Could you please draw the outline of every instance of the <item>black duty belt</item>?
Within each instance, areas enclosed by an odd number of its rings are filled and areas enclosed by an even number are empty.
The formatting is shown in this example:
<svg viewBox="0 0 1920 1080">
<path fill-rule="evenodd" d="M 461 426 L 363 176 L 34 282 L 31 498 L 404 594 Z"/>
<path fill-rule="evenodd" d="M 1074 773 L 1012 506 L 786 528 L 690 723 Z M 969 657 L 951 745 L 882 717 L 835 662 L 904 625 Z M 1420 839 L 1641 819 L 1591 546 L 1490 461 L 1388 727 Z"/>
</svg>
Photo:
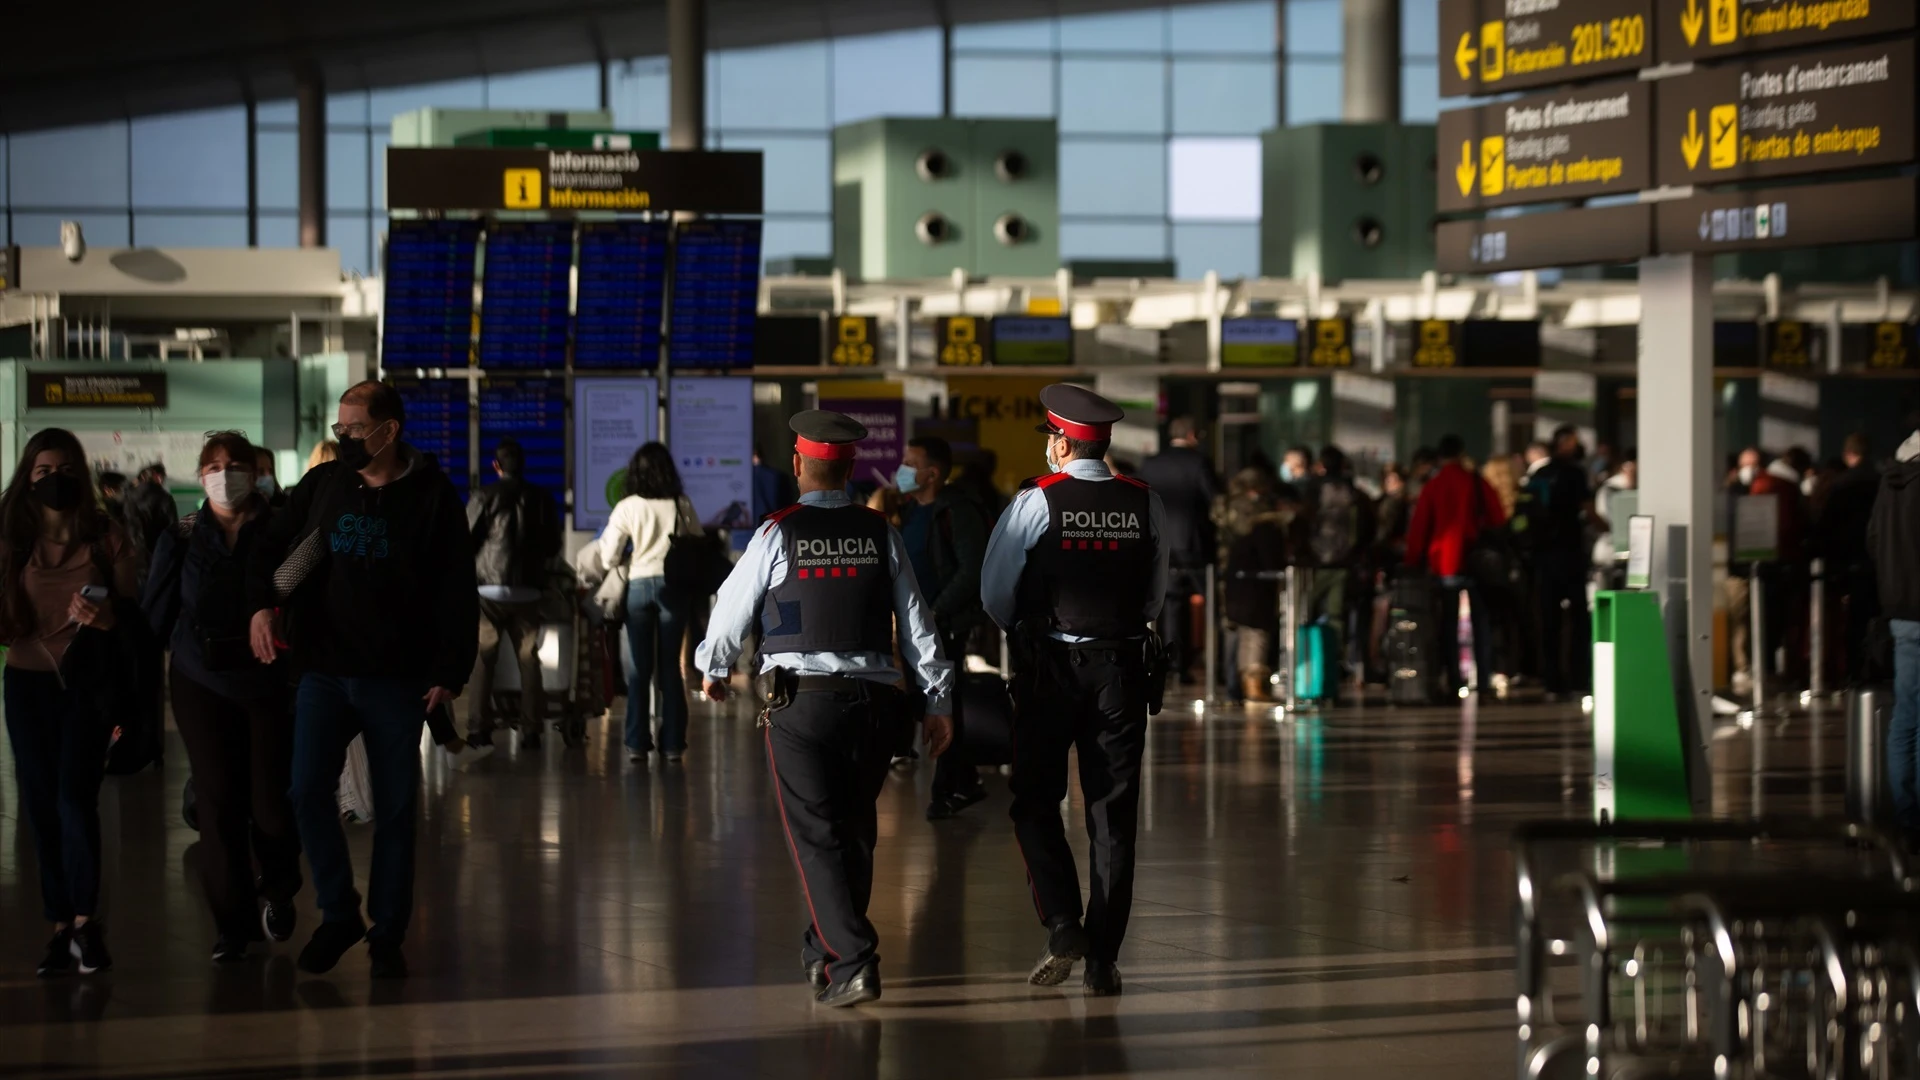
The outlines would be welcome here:
<svg viewBox="0 0 1920 1080">
<path fill-rule="evenodd" d="M 876 684 L 870 681 L 848 676 L 830 675 L 799 675 L 793 677 L 793 687 L 798 692 L 854 693 Z"/>
<path fill-rule="evenodd" d="M 1138 652 L 1143 646 L 1144 638 L 1112 639 L 1096 639 L 1084 641 L 1064 641 L 1050 637 L 1041 638 L 1042 643 L 1051 647 L 1074 651 L 1130 651 Z"/>
</svg>

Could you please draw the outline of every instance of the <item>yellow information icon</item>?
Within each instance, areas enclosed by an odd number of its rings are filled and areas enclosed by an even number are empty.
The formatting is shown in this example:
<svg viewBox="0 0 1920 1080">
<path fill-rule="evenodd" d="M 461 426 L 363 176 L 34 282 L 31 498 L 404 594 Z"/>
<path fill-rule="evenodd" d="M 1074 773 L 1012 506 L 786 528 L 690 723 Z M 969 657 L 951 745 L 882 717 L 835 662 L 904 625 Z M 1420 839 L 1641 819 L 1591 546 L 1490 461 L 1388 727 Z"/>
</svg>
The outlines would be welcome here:
<svg viewBox="0 0 1920 1080">
<path fill-rule="evenodd" d="M 1709 39 L 1712 45 L 1722 45 L 1734 43 L 1738 37 L 1738 0 L 1710 0 Z"/>
<path fill-rule="evenodd" d="M 867 341 L 867 325 L 865 317 L 849 317 L 843 316 L 838 319 L 838 334 L 839 342 L 843 344 L 861 344 Z"/>
<path fill-rule="evenodd" d="M 508 209 L 540 209 L 542 202 L 542 179 L 540 169 L 504 169 L 503 206 Z"/>
<path fill-rule="evenodd" d="M 1503 193 L 1505 164 L 1504 151 L 1505 140 L 1501 135 L 1482 139 L 1481 146 L 1480 164 L 1481 172 L 1481 191 L 1483 196 L 1497 196 Z"/>
<path fill-rule="evenodd" d="M 1713 107 L 1709 115 L 1709 164 L 1712 169 L 1731 169 L 1739 164 L 1739 109 L 1737 103 Z"/>
</svg>

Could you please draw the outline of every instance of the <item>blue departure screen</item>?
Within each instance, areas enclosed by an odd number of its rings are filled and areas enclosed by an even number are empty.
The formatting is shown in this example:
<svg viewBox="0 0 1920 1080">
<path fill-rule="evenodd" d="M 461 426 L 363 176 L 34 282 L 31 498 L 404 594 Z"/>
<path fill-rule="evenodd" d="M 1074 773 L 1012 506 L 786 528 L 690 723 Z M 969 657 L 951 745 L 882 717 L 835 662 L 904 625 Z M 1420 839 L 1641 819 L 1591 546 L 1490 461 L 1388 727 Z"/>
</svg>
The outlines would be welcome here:
<svg viewBox="0 0 1920 1080">
<path fill-rule="evenodd" d="M 482 369 L 565 369 L 573 227 L 571 222 L 496 222 L 488 227 L 483 273 L 479 358 Z"/>
<path fill-rule="evenodd" d="M 659 358 L 669 224 L 663 221 L 592 222 L 581 226 L 574 332 L 574 366 L 578 369 L 656 369 Z"/>
<path fill-rule="evenodd" d="M 456 379 L 393 377 L 390 381 L 402 398 L 405 414 L 404 440 L 418 450 L 433 455 L 465 500 L 470 481 L 469 382 L 464 378 Z"/>
<path fill-rule="evenodd" d="M 670 368 L 678 369 L 724 369 L 749 366 L 752 360 L 761 260 L 761 223 L 756 220 L 720 220 L 681 223 L 676 229 L 672 317 L 668 352 Z"/>
<path fill-rule="evenodd" d="M 430 221 L 400 220 L 391 222 L 387 245 L 384 290 L 382 365 L 387 368 L 469 367 L 475 256 L 481 226 L 478 221 Z"/>
<path fill-rule="evenodd" d="M 565 387 L 561 378 L 527 377 L 506 377 L 485 379 L 479 390 L 479 415 L 481 482 L 492 483 L 496 478 L 490 462 L 501 438 L 510 435 L 518 441 L 525 456 L 525 479 L 540 486 L 557 499 L 563 498 L 566 487 L 565 428 Z"/>
</svg>

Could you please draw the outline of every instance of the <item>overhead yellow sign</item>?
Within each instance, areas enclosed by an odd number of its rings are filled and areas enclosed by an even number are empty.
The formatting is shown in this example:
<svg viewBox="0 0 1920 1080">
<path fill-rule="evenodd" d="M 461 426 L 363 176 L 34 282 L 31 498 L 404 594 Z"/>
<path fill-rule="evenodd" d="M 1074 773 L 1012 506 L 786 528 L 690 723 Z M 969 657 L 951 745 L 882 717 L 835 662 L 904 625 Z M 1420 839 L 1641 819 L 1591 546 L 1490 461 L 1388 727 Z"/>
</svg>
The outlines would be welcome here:
<svg viewBox="0 0 1920 1080">
<path fill-rule="evenodd" d="M 1873 349 L 1869 356 L 1867 367 L 1879 370 L 1899 369 L 1908 367 L 1912 353 L 1908 340 L 1909 326 L 1896 322 L 1884 322 L 1875 325 Z"/>
<path fill-rule="evenodd" d="M 936 327 L 940 344 L 938 363 L 943 366 L 980 367 L 986 364 L 985 351 L 980 342 L 979 319 L 973 316 L 953 316 L 939 319 Z"/>
<path fill-rule="evenodd" d="M 835 338 L 829 359 L 830 365 L 842 367 L 872 367 L 876 365 L 877 320 L 869 316 L 843 316 L 835 317 Z"/>
<path fill-rule="evenodd" d="M 537 210 L 542 205 L 542 175 L 539 169 L 515 168 L 503 170 L 503 181 L 504 187 L 503 200 L 504 206 L 509 209 Z"/>
<path fill-rule="evenodd" d="M 1443 320 L 1423 320 L 1418 327 L 1418 334 L 1413 363 L 1413 367 L 1436 369 L 1457 367 L 1457 352 L 1454 341 L 1455 323 Z"/>
</svg>

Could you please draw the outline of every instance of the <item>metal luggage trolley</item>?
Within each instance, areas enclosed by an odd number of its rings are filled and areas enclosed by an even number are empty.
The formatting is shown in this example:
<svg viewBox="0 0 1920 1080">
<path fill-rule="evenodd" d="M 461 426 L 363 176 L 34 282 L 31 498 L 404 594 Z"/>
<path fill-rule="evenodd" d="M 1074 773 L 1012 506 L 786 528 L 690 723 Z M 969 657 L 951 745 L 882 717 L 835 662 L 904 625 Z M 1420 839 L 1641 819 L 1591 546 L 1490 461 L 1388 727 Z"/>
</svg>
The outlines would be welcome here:
<svg viewBox="0 0 1920 1080">
<path fill-rule="evenodd" d="M 1806 1077 L 1821 1080 L 1887 1080 L 1920 1076 L 1920 966 L 1914 944 L 1920 913 L 1904 850 L 1891 837 L 1870 828 L 1838 823 L 1792 822 L 1552 822 L 1523 826 L 1515 832 L 1517 1021 L 1516 1075 L 1526 1080 L 1551 1077 Z M 1571 956 L 1582 1008 L 1578 1017 L 1556 1016 L 1550 964 Z M 1541 849 L 1550 844 L 1578 847 L 1591 857 L 1583 868 L 1548 876 L 1541 874 Z M 1574 925 L 1566 937 L 1550 936 L 1543 907 Z"/>
<path fill-rule="evenodd" d="M 542 599 L 542 622 L 539 649 L 545 705 L 542 721 L 560 733 L 567 746 L 584 744 L 587 718 L 606 711 L 603 681 L 604 649 L 596 647 L 603 629 L 590 623 L 583 612 L 578 577 L 562 559 L 551 564 L 549 582 Z M 518 718 L 521 682 L 510 639 L 502 635 L 490 693 L 497 716 Z M 502 726 L 518 727 L 517 719 Z"/>
</svg>

